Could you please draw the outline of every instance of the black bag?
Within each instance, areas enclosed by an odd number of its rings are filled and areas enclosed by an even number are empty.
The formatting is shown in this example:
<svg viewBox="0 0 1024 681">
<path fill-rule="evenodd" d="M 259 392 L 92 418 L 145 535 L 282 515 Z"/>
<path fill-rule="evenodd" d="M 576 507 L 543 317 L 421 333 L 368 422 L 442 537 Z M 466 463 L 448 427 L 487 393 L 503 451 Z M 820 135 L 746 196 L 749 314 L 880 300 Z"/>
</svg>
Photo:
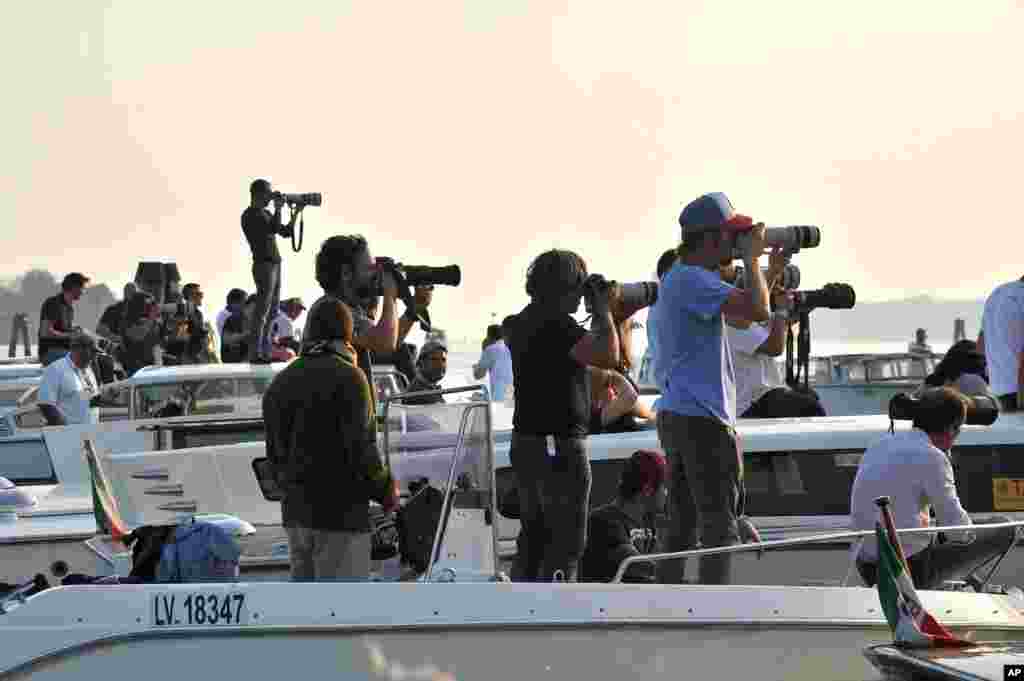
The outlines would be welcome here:
<svg viewBox="0 0 1024 681">
<path fill-rule="evenodd" d="M 123 542 L 132 550 L 132 568 L 129 575 L 147 582 L 152 582 L 156 580 L 156 573 L 164 545 L 173 535 L 177 525 L 153 526 L 146 525 L 135 529 L 124 538 Z"/>
<path fill-rule="evenodd" d="M 444 494 L 436 488 L 428 484 L 420 488 L 404 507 L 398 511 L 396 521 L 399 545 L 402 562 L 410 565 L 419 573 L 425 572 L 431 563 L 431 552 L 438 525 L 441 521 L 444 502 Z"/>
</svg>

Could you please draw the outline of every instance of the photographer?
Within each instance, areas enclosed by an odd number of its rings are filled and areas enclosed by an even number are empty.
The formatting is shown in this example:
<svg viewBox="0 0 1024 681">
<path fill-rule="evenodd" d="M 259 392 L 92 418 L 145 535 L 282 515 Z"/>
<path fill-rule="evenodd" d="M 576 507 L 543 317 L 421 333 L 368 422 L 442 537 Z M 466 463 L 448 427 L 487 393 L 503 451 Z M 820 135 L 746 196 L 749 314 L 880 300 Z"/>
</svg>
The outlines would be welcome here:
<svg viewBox="0 0 1024 681">
<path fill-rule="evenodd" d="M 724 322 L 725 315 L 748 321 L 766 321 L 769 317 L 768 287 L 757 261 L 765 246 L 765 226 L 736 213 L 724 193 L 704 194 L 686 206 L 679 217 L 685 249 L 679 260 L 662 278 L 657 301 L 649 314 L 655 324 L 654 342 L 659 365 L 661 395 L 657 415 L 658 436 L 671 466 L 671 530 L 667 548 L 670 552 L 696 548 L 699 540 L 705 548 L 736 544 L 739 540 L 738 518 L 742 493 L 742 462 L 735 429 L 735 378 Z M 744 291 L 722 282 L 718 267 L 732 260 L 735 242 L 739 232 L 749 232 L 750 245 L 744 255 L 752 284 Z M 700 583 L 725 584 L 730 581 L 731 554 L 721 554 L 700 559 Z M 682 581 L 686 561 L 667 561 L 660 566 L 660 577 L 669 584 Z"/>
<path fill-rule="evenodd" d="M 619 364 L 619 346 L 609 307 L 609 286 L 584 284 L 589 281 L 586 265 L 576 253 L 553 249 L 538 256 L 527 270 L 526 290 L 532 301 L 511 321 L 508 335 L 513 367 L 515 408 L 510 460 L 517 479 L 521 513 L 521 524 L 514 578 L 520 581 L 550 581 L 560 575 L 567 581 L 574 581 L 586 542 L 591 476 L 587 445 L 591 406 L 586 367 L 616 368 Z M 577 310 L 586 289 L 594 317 L 589 333 L 570 316 Z M 554 452 L 548 452 L 548 436 L 554 440 Z"/>
<path fill-rule="evenodd" d="M 165 340 L 159 305 L 152 296 L 144 292 L 137 292 L 130 300 L 126 307 L 124 323 L 122 352 L 120 358 L 126 372 L 130 376 L 143 367 L 156 364 L 162 352 L 162 344 Z"/>
<path fill-rule="evenodd" d="M 137 286 L 130 282 L 125 284 L 123 292 L 124 296 L 122 300 L 107 307 L 104 311 L 97 325 L 97 334 L 110 340 L 119 341 L 121 337 L 125 308 L 128 302 L 137 291 Z"/>
<path fill-rule="evenodd" d="M 787 312 L 788 302 L 787 292 L 773 285 L 781 276 L 786 263 L 782 253 L 776 251 L 771 257 L 767 278 L 769 287 L 773 289 L 772 299 L 774 311 L 767 325 L 757 324 L 726 315 L 726 327 L 736 380 L 736 412 L 740 418 L 773 418 L 826 416 L 825 410 L 814 395 L 795 390 L 785 384 L 779 364 L 774 358 L 783 355 L 787 331 L 794 321 Z M 723 280 L 732 283 L 735 278 L 735 270 L 730 264 L 721 268 Z"/>
<path fill-rule="evenodd" d="M 252 271 L 256 290 L 256 305 L 251 323 L 248 351 L 250 362 L 269 363 L 271 350 L 270 327 L 279 303 L 281 283 L 281 258 L 277 247 L 276 236 L 290 237 L 303 206 L 292 206 L 288 225 L 282 225 L 281 210 L 286 198 L 279 193 L 274 192 L 269 181 L 259 178 L 250 184 L 250 206 L 241 214 L 241 226 L 252 251 L 253 261 Z M 271 213 L 266 208 L 273 200 L 275 212 Z"/>
<path fill-rule="evenodd" d="M 168 325 L 170 332 L 165 348 L 167 354 L 174 358 L 173 363 L 186 364 L 197 362 L 206 345 L 206 327 L 200 307 L 204 294 L 199 285 L 195 283 L 188 283 L 181 289 L 182 304 L 177 312 L 169 316 Z"/>
<path fill-rule="evenodd" d="M 372 353 L 390 354 L 397 349 L 399 326 L 396 313 L 397 284 L 391 272 L 377 267 L 365 238 L 360 235 L 333 236 L 324 241 L 316 260 L 316 277 L 324 292 L 324 296 L 314 302 L 307 316 L 311 320 L 319 304 L 339 299 L 348 305 L 352 312 L 354 327 L 353 344 L 356 350 L 358 367 L 363 370 L 369 382 L 373 386 Z M 379 294 L 382 298 L 379 317 L 375 322 L 367 315 L 367 308 Z M 308 337 L 309 324 L 307 320 L 303 339 Z"/>
<path fill-rule="evenodd" d="M 890 496 L 896 529 L 920 527 L 928 524 L 929 510 L 933 508 L 938 526 L 969 525 L 973 522 L 959 500 L 949 453 L 967 417 L 969 400 L 951 388 L 932 388 L 923 392 L 913 420 L 913 429 L 886 437 L 865 452 L 857 470 L 851 493 L 851 525 L 853 530 L 872 530 L 877 522 L 878 510 L 874 500 L 881 496 Z M 914 585 L 919 589 L 937 589 L 947 580 L 962 579 L 1011 548 L 1017 534 L 1014 528 L 987 530 L 980 527 L 959 540 L 942 542 L 934 535 L 911 535 L 901 538 Z M 877 580 L 878 547 L 874 538 L 866 537 L 856 558 L 857 569 L 868 586 L 874 586 Z M 994 517 L 978 524 L 1007 521 L 1001 517 Z"/>
<path fill-rule="evenodd" d="M 639 381 L 644 384 L 655 385 L 660 385 L 658 374 L 660 368 L 658 362 L 656 342 L 656 322 L 653 315 L 649 313 L 646 324 L 647 344 L 641 366 Z M 656 275 L 659 282 L 661 282 L 665 274 L 674 266 L 678 259 L 679 248 L 665 250 L 659 258 L 656 265 Z"/>
</svg>

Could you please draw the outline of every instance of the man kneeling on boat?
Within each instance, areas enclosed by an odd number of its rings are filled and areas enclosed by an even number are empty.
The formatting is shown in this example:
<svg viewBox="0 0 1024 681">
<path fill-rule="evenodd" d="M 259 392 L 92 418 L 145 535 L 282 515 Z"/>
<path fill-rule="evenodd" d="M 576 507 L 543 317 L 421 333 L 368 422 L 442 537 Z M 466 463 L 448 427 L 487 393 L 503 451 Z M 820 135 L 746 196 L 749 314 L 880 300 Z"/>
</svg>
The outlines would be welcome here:
<svg viewBox="0 0 1024 681">
<path fill-rule="evenodd" d="M 630 458 L 621 476 L 616 499 L 608 504 L 597 508 L 590 513 L 588 540 L 581 562 L 579 581 L 592 582 L 610 582 L 622 561 L 629 556 L 658 552 L 655 525 L 655 516 L 665 511 L 667 496 L 667 463 L 663 454 L 647 450 L 638 450 Z M 630 566 L 623 577 L 624 582 L 656 582 L 654 565 L 650 563 L 637 563 Z"/>
<path fill-rule="evenodd" d="M 949 453 L 967 417 L 968 399 L 949 387 L 924 390 L 910 431 L 887 436 L 864 452 L 851 492 L 851 521 L 854 530 L 872 530 L 877 520 L 875 499 L 881 496 L 891 496 L 896 528 L 926 527 L 930 524 L 929 508 L 933 508 L 938 526 L 966 525 L 972 523 L 958 496 Z M 1014 528 L 986 530 L 980 528 L 943 542 L 938 536 L 910 535 L 901 538 L 914 584 L 921 589 L 937 589 L 947 580 L 963 579 L 1010 549 L 1017 536 Z M 876 583 L 878 554 L 876 540 L 865 538 L 856 557 L 857 568 L 867 585 L 872 587 Z M 993 517 L 978 524 L 1007 522 L 1007 518 Z"/>
</svg>

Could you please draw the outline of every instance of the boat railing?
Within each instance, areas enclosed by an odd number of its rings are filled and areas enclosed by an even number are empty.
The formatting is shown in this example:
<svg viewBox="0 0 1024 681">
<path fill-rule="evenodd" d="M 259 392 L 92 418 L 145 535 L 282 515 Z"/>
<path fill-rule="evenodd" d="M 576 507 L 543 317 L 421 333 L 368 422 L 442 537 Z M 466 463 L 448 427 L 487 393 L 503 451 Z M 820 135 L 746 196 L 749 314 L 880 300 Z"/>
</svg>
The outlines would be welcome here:
<svg viewBox="0 0 1024 681">
<path fill-rule="evenodd" d="M 639 554 L 627 557 L 621 561 L 611 583 L 620 583 L 627 569 L 633 564 L 647 562 L 651 563 L 705 556 L 789 548 L 819 543 L 858 540 L 875 536 L 875 530 L 862 530 L 831 533 L 763 542 L 755 542 L 725 546 L 663 553 Z M 902 535 L 931 534 L 942 532 L 957 532 L 1013 528 L 1018 529 L 1024 526 L 1024 520 L 994 523 L 898 529 L 897 534 Z"/>
</svg>

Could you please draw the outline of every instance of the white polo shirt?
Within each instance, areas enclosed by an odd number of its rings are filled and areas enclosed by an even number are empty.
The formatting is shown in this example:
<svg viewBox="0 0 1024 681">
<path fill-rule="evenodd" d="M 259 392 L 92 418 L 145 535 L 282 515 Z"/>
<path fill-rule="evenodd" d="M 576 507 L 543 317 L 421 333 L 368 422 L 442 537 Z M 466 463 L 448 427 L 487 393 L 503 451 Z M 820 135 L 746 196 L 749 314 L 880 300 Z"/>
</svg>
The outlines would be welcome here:
<svg viewBox="0 0 1024 681">
<path fill-rule="evenodd" d="M 982 325 L 985 358 L 992 392 L 998 396 L 1009 394 L 1015 394 L 1018 390 L 1018 371 L 1021 353 L 1024 352 L 1024 282 L 1018 280 L 1001 285 L 991 293 L 984 306 Z"/>
<path fill-rule="evenodd" d="M 749 409 L 751 405 L 771 390 L 783 386 L 782 372 L 775 358 L 756 352 L 770 336 L 770 329 L 756 323 L 745 329 L 737 329 L 726 323 L 725 327 L 732 356 L 736 386 L 736 415 L 740 416 Z"/>
<path fill-rule="evenodd" d="M 99 385 L 91 368 L 80 369 L 73 363 L 71 352 L 47 366 L 42 375 L 40 385 L 38 403 L 51 405 L 58 409 L 68 424 L 99 423 L 99 408 L 89 406 L 90 399 L 99 394 Z"/>
</svg>

